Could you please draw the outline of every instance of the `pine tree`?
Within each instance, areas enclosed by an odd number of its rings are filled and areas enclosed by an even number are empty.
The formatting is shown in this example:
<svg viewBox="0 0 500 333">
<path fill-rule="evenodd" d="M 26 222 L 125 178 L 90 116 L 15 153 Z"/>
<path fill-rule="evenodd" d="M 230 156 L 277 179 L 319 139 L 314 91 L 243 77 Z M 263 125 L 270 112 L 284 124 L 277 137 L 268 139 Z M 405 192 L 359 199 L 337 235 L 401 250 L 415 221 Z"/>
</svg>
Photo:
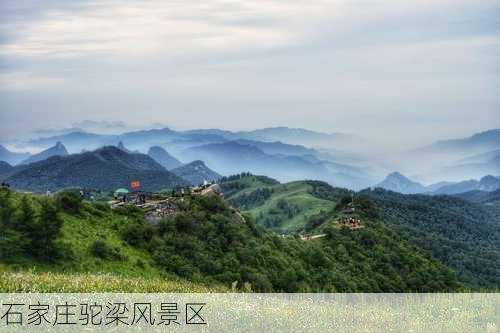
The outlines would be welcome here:
<svg viewBox="0 0 500 333">
<path fill-rule="evenodd" d="M 11 192 L 8 190 L 0 189 L 0 228 L 3 229 L 12 224 L 15 210 L 13 204 L 12 205 Z"/>
<path fill-rule="evenodd" d="M 59 215 L 59 212 L 56 205 L 48 199 L 44 199 L 40 201 L 40 212 L 36 227 L 32 235 L 32 254 L 43 260 L 49 260 L 54 259 L 53 256 L 55 253 L 55 246 L 54 242 L 59 235 L 63 222 Z"/>
<path fill-rule="evenodd" d="M 23 249 L 22 245 L 23 239 L 22 235 L 20 233 L 13 229 L 15 210 L 12 202 L 11 193 L 9 190 L 0 189 L 0 261 L 10 261 L 22 253 Z"/>
<path fill-rule="evenodd" d="M 35 212 L 31 203 L 27 196 L 23 196 L 20 202 L 19 209 L 19 214 L 17 215 L 16 222 L 14 228 L 18 231 L 24 235 L 29 238 L 30 237 L 36 222 L 35 219 Z"/>
</svg>

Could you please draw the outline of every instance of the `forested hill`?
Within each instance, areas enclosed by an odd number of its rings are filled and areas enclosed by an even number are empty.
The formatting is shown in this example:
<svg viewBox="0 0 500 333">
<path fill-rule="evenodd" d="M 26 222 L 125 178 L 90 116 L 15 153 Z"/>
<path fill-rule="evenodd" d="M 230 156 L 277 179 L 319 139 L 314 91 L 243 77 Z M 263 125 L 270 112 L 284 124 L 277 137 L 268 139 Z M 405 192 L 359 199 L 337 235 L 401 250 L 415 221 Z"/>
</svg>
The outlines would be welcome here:
<svg viewBox="0 0 500 333">
<path fill-rule="evenodd" d="M 83 187 L 108 191 L 121 187 L 126 187 L 131 181 L 141 179 L 141 189 L 148 191 L 156 191 L 181 185 L 188 185 L 187 181 L 168 171 L 162 166 L 147 155 L 135 153 L 128 153 L 118 148 L 111 146 L 107 146 L 91 152 L 87 152 L 65 156 L 54 156 L 45 160 L 17 167 L 9 173 L 5 181 L 18 190 L 24 190 L 44 193 L 48 190 L 55 191 L 67 188 Z"/>
<path fill-rule="evenodd" d="M 367 190 L 357 193 L 343 189 L 332 187 L 325 183 L 314 181 L 302 181 L 282 184 L 270 178 L 248 174 L 242 174 L 222 179 L 221 185 L 229 202 L 254 216 L 257 222 L 280 233 L 321 233 L 324 226 L 342 217 L 341 208 L 354 197 L 355 206 L 364 203 L 372 205 L 380 222 L 398 235 L 458 272 L 460 280 L 472 288 L 498 288 L 500 284 L 500 213 L 498 208 L 489 201 L 485 203 L 473 203 L 457 198 L 449 196 L 406 195 L 381 189 Z"/>
<path fill-rule="evenodd" d="M 374 201 L 382 220 L 416 245 L 429 251 L 433 256 L 457 271 L 461 280 L 474 287 L 491 287 L 498 288 L 500 284 L 500 222 L 499 215 L 482 205 L 466 201 L 460 198 L 447 196 L 406 195 L 380 189 L 368 190 L 362 192 Z"/>
<path fill-rule="evenodd" d="M 124 276 L 165 274 L 174 275 L 197 284 L 231 286 L 235 281 L 241 290 L 295 292 L 299 291 L 372 292 L 396 292 L 411 291 L 430 292 L 457 291 L 462 287 L 450 269 L 425 255 L 379 222 L 366 220 L 363 228 L 359 230 L 341 229 L 334 225 L 324 225 L 324 238 L 306 241 L 296 236 L 283 237 L 258 226 L 248 217 L 244 217 L 218 197 L 185 197 L 176 201 L 177 213 L 154 225 L 146 221 L 142 211 L 132 206 L 113 210 L 103 204 L 82 202 L 77 194 L 61 193 L 52 198 L 22 195 L 3 189 L 0 193 L 0 228 L 4 235 L 0 242 L 2 268 L 30 269 L 34 266 L 42 266 L 45 270 L 119 273 Z"/>
<path fill-rule="evenodd" d="M 329 211 L 334 207 L 337 201 L 352 192 L 339 188 L 334 188 L 322 181 L 297 181 L 283 184 L 269 177 L 245 173 L 229 177 L 221 178 L 220 184 L 229 203 L 253 216 L 259 224 L 280 233 L 288 233 L 300 231 L 304 228 L 310 218 L 322 211 Z"/>
</svg>

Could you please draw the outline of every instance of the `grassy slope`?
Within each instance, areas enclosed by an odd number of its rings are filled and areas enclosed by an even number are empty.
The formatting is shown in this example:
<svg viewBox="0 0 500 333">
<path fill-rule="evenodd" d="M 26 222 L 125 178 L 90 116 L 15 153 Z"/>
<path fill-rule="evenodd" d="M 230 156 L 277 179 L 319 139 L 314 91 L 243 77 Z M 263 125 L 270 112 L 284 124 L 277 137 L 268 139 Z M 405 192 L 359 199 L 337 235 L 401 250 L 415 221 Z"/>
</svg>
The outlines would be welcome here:
<svg viewBox="0 0 500 333">
<path fill-rule="evenodd" d="M 302 228 L 310 217 L 318 213 L 322 210 L 328 210 L 332 208 L 334 204 L 330 201 L 317 198 L 310 194 L 311 186 L 302 182 L 293 182 L 272 187 L 275 191 L 270 199 L 263 205 L 250 210 L 249 213 L 257 219 L 260 216 L 264 216 L 275 211 L 285 220 L 280 226 L 281 230 L 292 231 Z M 296 206 L 299 210 L 298 214 L 290 218 L 280 213 L 276 208 L 278 205 L 279 200 L 285 200 L 289 203 Z"/>
<path fill-rule="evenodd" d="M 267 188 L 272 189 L 272 194 L 270 198 L 261 204 L 244 211 L 254 217 L 258 223 L 263 223 L 263 216 L 278 216 L 283 222 L 277 230 L 291 232 L 299 230 L 305 225 L 310 217 L 322 211 L 330 210 L 334 207 L 335 202 L 318 198 L 311 194 L 312 186 L 304 181 L 299 181 L 283 184 L 271 184 L 260 181 L 256 176 L 249 176 L 238 181 L 246 187 L 238 191 L 231 192 L 225 197 L 231 202 L 237 202 L 238 198 L 249 194 L 258 189 Z M 277 208 L 278 202 L 283 199 L 298 208 L 298 213 L 291 217 L 287 216 Z"/>
<path fill-rule="evenodd" d="M 77 216 L 61 213 L 63 220 L 62 235 L 58 242 L 64 257 L 53 263 L 41 263 L 33 259 L 24 257 L 15 259 L 9 263 L 0 263 L 0 291 L 7 292 L 49 292 L 54 291 L 77 292 L 98 292 L 113 291 L 136 292 L 198 292 L 216 290 L 220 291 L 226 289 L 220 286 L 209 287 L 197 284 L 171 276 L 166 276 L 153 265 L 151 256 L 148 252 L 129 245 L 121 239 L 120 232 L 121 226 L 126 223 L 129 217 L 117 214 L 107 209 L 101 210 L 85 203 L 84 210 Z M 123 256 L 123 260 L 106 260 L 98 258 L 92 255 L 90 248 L 93 242 L 98 239 L 104 240 L 106 244 L 117 249 Z M 15 201 L 19 199 L 17 195 Z"/>
<path fill-rule="evenodd" d="M 113 214 L 106 214 L 99 219 L 89 214 L 82 218 L 78 218 L 67 215 L 64 216 L 65 220 L 62 241 L 71 244 L 75 260 L 69 263 L 67 268 L 77 271 L 86 271 L 108 273 L 118 273 L 125 274 L 129 276 L 141 276 L 158 277 L 158 271 L 152 266 L 150 256 L 146 251 L 142 251 L 127 244 L 122 240 L 118 232 L 121 225 L 127 223 L 127 217 Z M 108 245 L 118 248 L 127 259 L 114 261 L 98 259 L 92 256 L 89 252 L 89 248 L 96 239 L 104 239 Z"/>
</svg>

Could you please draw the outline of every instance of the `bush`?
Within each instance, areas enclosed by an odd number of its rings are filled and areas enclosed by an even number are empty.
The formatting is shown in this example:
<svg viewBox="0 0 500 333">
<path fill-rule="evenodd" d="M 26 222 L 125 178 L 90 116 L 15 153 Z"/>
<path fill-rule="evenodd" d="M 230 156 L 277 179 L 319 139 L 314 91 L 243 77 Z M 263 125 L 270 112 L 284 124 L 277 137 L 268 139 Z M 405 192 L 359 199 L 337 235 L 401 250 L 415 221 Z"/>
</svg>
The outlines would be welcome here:
<svg viewBox="0 0 500 333">
<path fill-rule="evenodd" d="M 59 208 L 64 211 L 70 214 L 75 214 L 73 215 L 79 214 L 83 206 L 82 202 L 83 200 L 81 196 L 77 193 L 73 191 L 64 191 L 56 195 L 56 202 Z"/>
<path fill-rule="evenodd" d="M 105 241 L 101 240 L 96 240 L 91 246 L 90 250 L 92 254 L 93 255 L 98 258 L 100 258 L 106 260 L 121 260 L 125 259 L 125 256 L 121 254 L 121 253 L 119 248 L 109 246 Z"/>
<path fill-rule="evenodd" d="M 95 202 L 93 205 L 95 209 L 96 209 L 104 213 L 107 213 L 111 211 L 111 207 L 107 203 L 103 202 Z"/>
<path fill-rule="evenodd" d="M 137 247 L 144 248 L 148 248 L 151 241 L 154 233 L 154 229 L 150 224 L 146 222 L 147 223 L 132 223 L 125 226 L 122 236 L 123 240 L 130 245 Z"/>
<path fill-rule="evenodd" d="M 213 196 L 205 196 L 199 197 L 197 201 L 201 206 L 203 208 L 213 213 L 221 212 L 225 211 L 226 207 L 226 205 L 224 201 L 220 198 L 212 195 Z"/>
<path fill-rule="evenodd" d="M 113 210 L 117 213 L 123 216 L 130 217 L 140 219 L 144 217 L 144 212 L 139 208 L 133 205 L 129 204 L 127 205 L 121 206 Z"/>
</svg>

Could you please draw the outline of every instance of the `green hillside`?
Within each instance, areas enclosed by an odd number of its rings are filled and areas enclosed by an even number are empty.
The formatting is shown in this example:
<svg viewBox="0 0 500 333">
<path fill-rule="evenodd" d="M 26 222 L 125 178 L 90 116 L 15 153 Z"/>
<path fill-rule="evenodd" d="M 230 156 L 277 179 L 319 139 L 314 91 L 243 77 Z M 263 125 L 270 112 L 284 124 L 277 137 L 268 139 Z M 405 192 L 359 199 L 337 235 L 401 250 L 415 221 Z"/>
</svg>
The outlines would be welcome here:
<svg viewBox="0 0 500 333">
<path fill-rule="evenodd" d="M 347 190 L 335 189 L 325 183 L 316 181 L 299 181 L 281 184 L 276 181 L 266 177 L 246 174 L 225 178 L 220 182 L 228 202 L 249 214 L 261 225 L 281 233 L 288 233 L 302 230 L 311 217 L 323 211 L 330 211 L 341 197 L 349 193 Z"/>
<path fill-rule="evenodd" d="M 462 289 L 451 270 L 421 252 L 375 219 L 364 218 L 364 227 L 359 230 L 340 229 L 333 219 L 323 225 L 324 237 L 312 240 L 304 240 L 296 236 L 280 236 L 256 225 L 251 217 L 244 217 L 217 197 L 184 197 L 178 199 L 178 212 L 154 225 L 146 221 L 141 210 L 132 206 L 112 210 L 105 205 L 81 202 L 77 196 L 66 193 L 59 194 L 53 198 L 25 196 L 2 189 L 0 193 L 0 211 L 2 236 L 0 242 L 1 291 L 176 291 L 227 290 L 234 284 L 239 290 L 250 291 L 318 292 L 323 291 L 351 292 L 452 291 Z M 315 196 L 325 196 L 322 191 L 316 187 Z"/>
<path fill-rule="evenodd" d="M 419 248 L 456 271 L 460 280 L 469 288 L 499 288 L 500 257 L 499 212 L 491 203 L 473 203 L 449 196 L 406 195 L 379 189 L 372 191 L 367 190 L 356 194 L 343 189 L 333 188 L 325 183 L 310 181 L 306 181 L 283 184 L 258 176 L 243 174 L 223 179 L 222 187 L 228 191 L 227 199 L 234 205 L 255 217 L 259 224 L 270 227 L 279 232 L 290 232 L 297 231 L 308 234 L 323 234 L 327 226 L 346 217 L 341 211 L 351 200 L 353 194 L 356 206 L 363 204 L 374 206 L 368 209 L 374 212 L 368 220 L 381 220 L 384 226 L 395 232 L 398 236 Z"/>
<path fill-rule="evenodd" d="M 372 191 L 368 190 L 362 192 L 373 200 L 381 217 L 385 223 L 415 245 L 428 251 L 436 258 L 457 271 L 461 280 L 471 287 L 492 288 L 498 288 L 500 284 L 500 215 L 489 207 L 482 204 L 471 203 L 459 198 L 447 196 L 405 195 L 380 189 L 376 189 Z"/>
<path fill-rule="evenodd" d="M 112 211 L 107 205 L 59 199 L 52 199 L 28 195 L 23 196 L 0 188 L 0 276 L 0 291 L 27 291 L 52 292 L 56 291 L 81 292 L 125 291 L 130 292 L 177 292 L 226 290 L 218 285 L 207 286 L 190 282 L 164 272 L 156 268 L 148 251 L 130 245 L 124 241 L 122 235 L 124 228 L 138 218 L 127 211 Z M 42 207 L 48 206 L 47 210 L 57 211 L 57 218 L 50 221 L 51 227 L 42 218 Z M 24 225 L 31 220 L 31 226 L 19 226 L 24 219 Z M 41 244 L 35 244 L 32 239 L 42 239 Z M 34 251 L 42 246 L 48 251 Z M 33 210 L 29 219 L 29 206 Z"/>
</svg>

